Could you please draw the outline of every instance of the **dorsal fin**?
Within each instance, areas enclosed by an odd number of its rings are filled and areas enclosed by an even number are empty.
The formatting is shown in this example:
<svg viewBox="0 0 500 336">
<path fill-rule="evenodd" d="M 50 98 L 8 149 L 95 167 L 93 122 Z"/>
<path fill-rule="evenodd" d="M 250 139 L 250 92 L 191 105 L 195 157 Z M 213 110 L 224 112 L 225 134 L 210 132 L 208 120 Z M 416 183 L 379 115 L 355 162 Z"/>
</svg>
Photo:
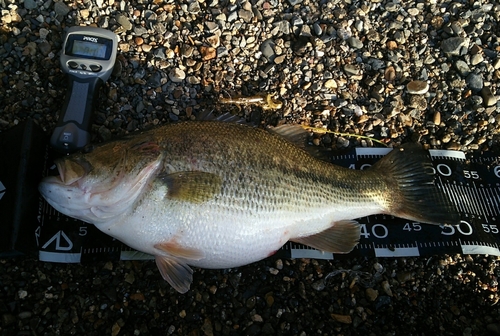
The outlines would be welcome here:
<svg viewBox="0 0 500 336">
<path fill-rule="evenodd" d="M 233 123 L 244 124 L 250 126 L 254 126 L 254 124 L 248 122 L 243 118 L 237 115 L 231 114 L 230 112 L 226 112 L 218 116 L 215 115 L 214 110 L 204 110 L 198 114 L 196 119 L 200 121 L 209 121 L 228 122 Z"/>
<path fill-rule="evenodd" d="M 330 157 L 328 152 L 323 148 L 309 145 L 308 140 L 310 134 L 308 130 L 301 125 L 295 124 L 293 125 L 289 124 L 285 124 L 272 128 L 267 128 L 270 132 L 278 135 L 284 138 L 291 143 L 300 148 L 306 151 L 307 153 L 316 158 L 325 161 L 330 161 Z"/>
</svg>

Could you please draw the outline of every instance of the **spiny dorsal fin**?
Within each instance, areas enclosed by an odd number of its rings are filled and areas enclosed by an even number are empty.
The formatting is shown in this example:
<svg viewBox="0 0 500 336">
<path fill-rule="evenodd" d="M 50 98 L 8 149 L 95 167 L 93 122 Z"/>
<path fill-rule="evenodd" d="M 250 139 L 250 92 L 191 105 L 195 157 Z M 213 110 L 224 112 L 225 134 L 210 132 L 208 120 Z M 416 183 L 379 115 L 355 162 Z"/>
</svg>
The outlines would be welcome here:
<svg viewBox="0 0 500 336">
<path fill-rule="evenodd" d="M 321 160 L 328 161 L 331 159 L 326 149 L 315 146 L 308 145 L 308 140 L 310 132 L 301 125 L 296 124 L 294 125 L 289 124 L 285 124 L 272 128 L 267 128 L 270 132 L 278 135 L 284 138 L 291 143 L 300 148 L 304 150 L 309 154 L 314 157 Z"/>
<path fill-rule="evenodd" d="M 254 122 L 249 122 L 243 118 L 237 115 L 235 115 L 229 112 L 226 112 L 218 116 L 215 115 L 214 110 L 203 110 L 198 114 L 196 119 L 199 121 L 209 121 L 226 122 L 233 123 L 242 124 L 253 127 L 256 126 Z"/>
<path fill-rule="evenodd" d="M 303 244 L 325 252 L 336 253 L 349 253 L 357 244 L 359 240 L 361 227 L 360 227 L 359 223 L 353 220 L 342 220 L 344 221 L 334 222 L 331 227 L 319 233 L 310 236 L 291 239 L 291 241 Z"/>
<path fill-rule="evenodd" d="M 168 189 L 167 197 L 170 199 L 174 199 L 196 203 L 201 203 L 210 200 L 216 195 L 220 194 L 222 186 L 222 180 L 220 176 L 215 174 L 198 171 L 187 171 L 185 172 L 181 172 L 159 175 L 158 178 L 167 185 Z"/>
</svg>

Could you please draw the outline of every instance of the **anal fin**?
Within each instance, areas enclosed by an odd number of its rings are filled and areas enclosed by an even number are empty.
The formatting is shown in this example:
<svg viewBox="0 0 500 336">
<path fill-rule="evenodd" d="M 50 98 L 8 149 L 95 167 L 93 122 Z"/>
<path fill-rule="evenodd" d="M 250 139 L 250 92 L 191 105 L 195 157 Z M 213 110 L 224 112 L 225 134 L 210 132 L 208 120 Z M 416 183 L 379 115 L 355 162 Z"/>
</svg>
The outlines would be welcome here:
<svg viewBox="0 0 500 336">
<path fill-rule="evenodd" d="M 155 257 L 156 264 L 164 280 L 165 280 L 176 290 L 180 293 L 184 294 L 188 291 L 193 280 L 193 271 L 187 264 L 180 261 L 175 258 L 172 258 L 160 256 Z"/>
<path fill-rule="evenodd" d="M 303 244 L 325 252 L 336 253 L 349 253 L 356 246 L 359 241 L 361 227 L 358 222 L 351 220 L 342 220 L 344 221 L 334 222 L 330 228 L 316 234 L 309 236 L 291 239 L 291 241 Z"/>
</svg>

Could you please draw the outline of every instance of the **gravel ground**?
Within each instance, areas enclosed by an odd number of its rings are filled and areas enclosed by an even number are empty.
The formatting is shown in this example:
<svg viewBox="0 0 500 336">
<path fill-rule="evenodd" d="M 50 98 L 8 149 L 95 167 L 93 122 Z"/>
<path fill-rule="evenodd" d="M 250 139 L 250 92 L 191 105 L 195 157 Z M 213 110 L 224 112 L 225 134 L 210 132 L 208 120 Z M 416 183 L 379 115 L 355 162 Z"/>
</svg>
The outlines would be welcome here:
<svg viewBox="0 0 500 336">
<path fill-rule="evenodd" d="M 68 85 L 58 63 L 64 30 L 73 25 L 94 25 L 114 31 L 120 37 L 119 54 L 113 75 L 101 92 L 92 132 L 94 142 L 104 141 L 127 133 L 179 120 L 195 119 L 202 110 L 231 111 L 261 124 L 300 123 L 344 133 L 365 135 L 392 145 L 415 139 L 429 148 L 459 149 L 466 152 L 490 150 L 497 146 L 500 123 L 499 83 L 500 71 L 500 5 L 483 1 L 418 1 L 206 0 L 137 0 L 131 1 L 97 0 L 57 1 L 47 0 L 0 0 L 2 24 L 0 30 L 0 133 L 31 117 L 48 133 L 53 129 Z M 30 257 L 0 261 L 0 334 L 5 335 L 245 335 L 275 334 L 314 335 L 500 335 L 498 282 L 500 258 L 492 256 L 445 255 L 428 258 L 313 260 L 270 259 L 234 270 L 196 270 L 191 291 L 181 296 L 162 280 L 153 262 L 103 262 L 89 266 L 42 263 Z M 224 105 L 220 99 L 269 93 L 283 105 L 279 109 L 269 110 L 254 105 Z M 370 140 L 334 135 L 315 136 L 313 144 L 338 150 L 356 146 L 374 146 Z"/>
</svg>

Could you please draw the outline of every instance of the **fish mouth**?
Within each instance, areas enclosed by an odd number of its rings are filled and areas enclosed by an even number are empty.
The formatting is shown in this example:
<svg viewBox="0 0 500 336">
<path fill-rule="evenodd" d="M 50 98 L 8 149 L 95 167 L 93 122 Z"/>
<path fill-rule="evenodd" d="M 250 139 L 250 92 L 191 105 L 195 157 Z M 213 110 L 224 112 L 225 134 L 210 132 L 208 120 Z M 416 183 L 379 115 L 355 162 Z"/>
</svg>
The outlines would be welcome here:
<svg viewBox="0 0 500 336">
<path fill-rule="evenodd" d="M 147 165 L 137 174 L 126 173 L 125 167 L 119 166 L 113 171 L 94 171 L 91 165 L 82 158 L 60 159 L 56 163 L 60 176 L 50 176 L 43 178 L 39 185 L 39 192 L 54 209 L 70 217 L 94 224 L 102 223 L 127 212 L 134 203 L 140 196 L 148 184 L 149 179 L 156 173 L 161 166 L 161 160 L 154 161 Z"/>
<path fill-rule="evenodd" d="M 55 161 L 59 174 L 60 181 L 66 185 L 71 185 L 85 177 L 92 169 L 90 163 L 82 158 L 76 158 L 69 160 L 60 159 Z"/>
</svg>

